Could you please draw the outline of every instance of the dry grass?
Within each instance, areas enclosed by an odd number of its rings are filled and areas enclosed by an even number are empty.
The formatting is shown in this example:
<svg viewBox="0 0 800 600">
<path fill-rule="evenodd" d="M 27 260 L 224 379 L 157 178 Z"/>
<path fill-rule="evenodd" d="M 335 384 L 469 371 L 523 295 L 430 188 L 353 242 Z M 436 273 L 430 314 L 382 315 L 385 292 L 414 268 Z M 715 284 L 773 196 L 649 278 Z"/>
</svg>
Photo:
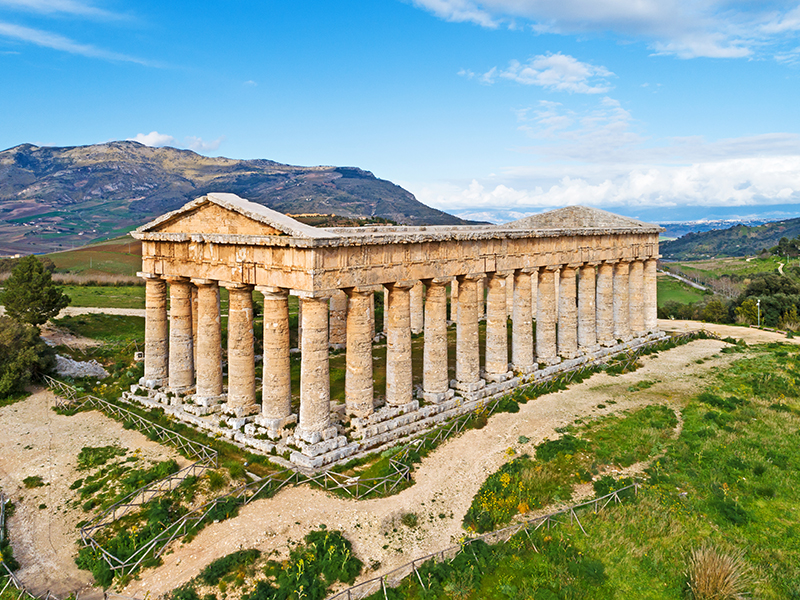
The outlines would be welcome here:
<svg viewBox="0 0 800 600">
<path fill-rule="evenodd" d="M 687 583 L 692 596 L 696 600 L 740 600 L 751 596 L 746 590 L 752 583 L 748 567 L 743 559 L 741 552 L 736 552 L 728 554 L 721 552 L 711 546 L 704 546 L 692 551 L 687 577 Z"/>
</svg>

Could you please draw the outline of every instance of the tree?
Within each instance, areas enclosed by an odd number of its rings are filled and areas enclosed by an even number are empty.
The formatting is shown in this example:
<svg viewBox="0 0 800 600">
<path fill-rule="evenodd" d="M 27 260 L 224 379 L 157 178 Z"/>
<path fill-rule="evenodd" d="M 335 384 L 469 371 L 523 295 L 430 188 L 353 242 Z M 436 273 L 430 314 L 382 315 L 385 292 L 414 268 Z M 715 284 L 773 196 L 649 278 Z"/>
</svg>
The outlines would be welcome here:
<svg viewBox="0 0 800 600">
<path fill-rule="evenodd" d="M 43 324 L 52 317 L 56 315 L 70 303 L 70 298 L 66 295 L 53 283 L 51 274 L 35 256 L 28 256 L 21 259 L 14 267 L 11 275 L 5 284 L 5 289 L 0 296 L 0 303 L 4 304 L 7 315 L 19 322 L 37 326 Z"/>
<path fill-rule="evenodd" d="M 757 324 L 758 320 L 758 309 L 755 298 L 748 298 L 743 301 L 741 305 L 735 309 L 736 317 L 738 322 L 749 325 Z"/>
<path fill-rule="evenodd" d="M 45 344 L 39 335 L 38 329 L 34 326 L 16 321 L 4 316 L 0 316 L 0 400 L 23 391 L 25 385 L 37 374 L 51 371 L 55 365 L 55 352 Z"/>
<path fill-rule="evenodd" d="M 724 323 L 728 321 L 728 309 L 724 303 L 718 298 L 714 298 L 708 302 L 702 310 L 701 316 L 703 321 L 717 323 Z"/>
</svg>

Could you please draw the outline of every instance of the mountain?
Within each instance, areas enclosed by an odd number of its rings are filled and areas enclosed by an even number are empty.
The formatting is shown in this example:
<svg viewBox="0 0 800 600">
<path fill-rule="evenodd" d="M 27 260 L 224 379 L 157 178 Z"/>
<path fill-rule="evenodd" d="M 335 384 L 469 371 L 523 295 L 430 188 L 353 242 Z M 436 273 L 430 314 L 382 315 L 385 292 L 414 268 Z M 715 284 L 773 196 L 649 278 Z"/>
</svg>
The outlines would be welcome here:
<svg viewBox="0 0 800 600">
<path fill-rule="evenodd" d="M 776 222 L 771 222 L 756 226 L 738 225 L 725 229 L 693 233 L 689 233 L 675 240 L 660 243 L 660 251 L 665 260 L 687 260 L 705 258 L 711 256 L 744 256 L 757 254 L 763 249 L 775 246 L 782 237 L 793 238 L 800 235 L 800 217 Z"/>
<path fill-rule="evenodd" d="M 456 225 L 470 222 L 421 204 L 411 193 L 388 181 L 376 178 L 372 173 L 353 167 L 307 167 L 291 166 L 268 160 L 240 160 L 202 156 L 188 150 L 148 147 L 132 140 L 87 146 L 67 147 L 41 147 L 25 144 L 0 152 L 0 254 L 38 253 L 84 245 L 96 240 L 121 234 L 208 192 L 231 192 L 284 213 L 295 214 L 333 214 L 349 217 L 379 217 L 409 225 Z"/>
</svg>

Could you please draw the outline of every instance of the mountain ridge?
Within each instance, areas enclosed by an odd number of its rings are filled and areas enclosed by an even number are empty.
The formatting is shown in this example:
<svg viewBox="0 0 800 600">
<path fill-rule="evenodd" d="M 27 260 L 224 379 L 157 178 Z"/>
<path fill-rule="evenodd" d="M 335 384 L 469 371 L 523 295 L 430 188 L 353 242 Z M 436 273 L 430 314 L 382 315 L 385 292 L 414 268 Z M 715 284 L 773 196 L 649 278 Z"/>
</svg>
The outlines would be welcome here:
<svg viewBox="0 0 800 600">
<path fill-rule="evenodd" d="M 456 225 L 470 222 L 422 204 L 407 190 L 358 167 L 317 166 L 294 166 L 267 159 L 237 159 L 203 156 L 192 151 L 168 147 L 154 148 L 132 141 L 115 141 L 96 145 L 57 147 L 21 144 L 0 152 L 0 254 L 46 252 L 81 245 L 123 233 L 209 192 L 230 192 L 284 213 L 316 213 L 365 218 L 378 217 L 409 225 Z"/>
</svg>

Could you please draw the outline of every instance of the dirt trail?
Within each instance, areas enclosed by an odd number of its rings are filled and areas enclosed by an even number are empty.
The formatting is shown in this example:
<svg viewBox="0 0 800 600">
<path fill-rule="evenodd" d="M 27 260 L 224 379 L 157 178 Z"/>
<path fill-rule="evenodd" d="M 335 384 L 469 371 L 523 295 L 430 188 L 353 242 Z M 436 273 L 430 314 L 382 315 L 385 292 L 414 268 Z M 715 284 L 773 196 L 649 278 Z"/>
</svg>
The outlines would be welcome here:
<svg viewBox="0 0 800 600">
<path fill-rule="evenodd" d="M 2 427 L 0 438 L 0 488 L 16 504 L 16 511 L 8 523 L 15 557 L 22 566 L 16 575 L 32 593 L 43 595 L 49 591 L 61 598 L 72 592 L 91 588 L 93 580 L 90 573 L 78 569 L 74 562 L 79 535 L 75 524 L 87 518 L 88 513 L 66 506 L 67 501 L 76 499 L 79 495 L 68 487 L 77 479 L 87 474 L 76 470 L 78 454 L 82 447 L 117 444 L 132 451 L 141 448 L 141 457 L 155 461 L 175 458 L 182 466 L 189 463 L 172 449 L 150 441 L 137 431 L 123 429 L 122 425 L 95 411 L 83 412 L 71 417 L 58 415 L 52 410 L 53 396 L 48 390 L 39 390 L 25 400 L 0 408 L 0 423 Z M 42 476 L 45 486 L 31 489 L 24 488 L 23 481 L 27 476 Z"/>
<path fill-rule="evenodd" d="M 267 553 L 276 550 L 285 555 L 288 540 L 299 540 L 310 530 L 323 523 L 329 528 L 342 530 L 353 543 L 355 553 L 368 565 L 379 561 L 380 567 L 373 571 L 366 570 L 363 579 L 391 570 L 409 560 L 447 547 L 464 535 L 460 524 L 474 496 L 487 476 L 509 459 L 508 448 L 514 448 L 518 452 L 529 452 L 545 438 L 557 436 L 555 429 L 587 415 L 601 415 L 655 402 L 667 403 L 676 408 L 701 384 L 694 375 L 711 367 L 726 365 L 735 355 L 718 354 L 724 343 L 714 340 L 701 340 L 643 359 L 644 366 L 635 372 L 616 377 L 600 373 L 568 390 L 544 396 L 521 406 L 520 413 L 494 415 L 483 429 L 469 431 L 443 444 L 417 467 L 414 486 L 393 497 L 366 501 L 344 500 L 306 486 L 286 488 L 272 498 L 257 501 L 243 508 L 238 517 L 209 526 L 188 545 L 176 547 L 161 567 L 141 574 L 141 579 L 129 585 L 123 593 L 140 597 L 161 595 L 186 582 L 214 559 L 240 549 L 257 548 Z M 412 530 L 399 524 L 399 517 L 406 512 L 415 512 L 420 525 Z M 644 379 L 658 382 L 646 391 L 628 392 L 631 385 Z M 523 445 L 517 442 L 522 434 L 531 440 Z M 699 364 L 698 359 L 711 359 Z"/>
<path fill-rule="evenodd" d="M 730 337 L 743 340 L 750 344 L 773 342 L 777 341 L 794 344 L 800 344 L 800 338 L 788 338 L 782 334 L 742 326 L 724 325 L 694 321 L 685 321 L 665 319 L 659 319 L 658 324 L 660 329 L 667 332 L 676 332 L 680 333 L 704 329 L 723 337 Z"/>
</svg>

